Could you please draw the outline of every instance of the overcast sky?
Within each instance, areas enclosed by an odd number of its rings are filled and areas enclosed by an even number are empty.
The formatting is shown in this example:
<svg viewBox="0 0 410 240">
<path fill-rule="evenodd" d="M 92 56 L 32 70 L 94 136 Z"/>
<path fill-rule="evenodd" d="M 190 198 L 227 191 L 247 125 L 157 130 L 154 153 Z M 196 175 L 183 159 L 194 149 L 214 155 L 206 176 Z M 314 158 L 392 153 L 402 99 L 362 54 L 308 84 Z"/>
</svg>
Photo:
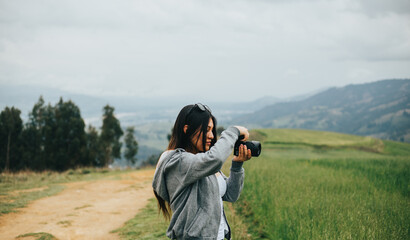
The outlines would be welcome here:
<svg viewBox="0 0 410 240">
<path fill-rule="evenodd" d="M 288 97 L 306 93 L 327 87 L 370 82 L 390 78 L 410 78 L 410 0 L 402 0 L 205 0 L 201 1 L 139 0 L 110 1 L 106 0 L 85 1 L 25 0 L 0 0 L 0 85 L 38 85 L 52 87 L 72 92 L 100 96 L 112 95 L 159 96 L 187 96 L 187 99 L 236 101 L 253 100 L 263 96 Z"/>
</svg>

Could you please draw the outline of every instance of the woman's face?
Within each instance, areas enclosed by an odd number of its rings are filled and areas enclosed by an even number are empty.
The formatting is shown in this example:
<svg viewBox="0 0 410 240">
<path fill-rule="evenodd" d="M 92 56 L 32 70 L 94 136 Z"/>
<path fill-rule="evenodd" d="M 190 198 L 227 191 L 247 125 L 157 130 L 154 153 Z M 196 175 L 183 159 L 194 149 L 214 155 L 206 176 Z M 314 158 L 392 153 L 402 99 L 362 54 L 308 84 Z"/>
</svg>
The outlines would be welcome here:
<svg viewBox="0 0 410 240">
<path fill-rule="evenodd" d="M 213 133 L 212 132 L 214 125 L 212 119 L 210 118 L 208 123 L 206 135 L 206 143 L 205 148 L 207 149 L 203 149 L 203 137 L 202 135 L 203 133 L 199 131 L 194 135 L 193 136 L 191 140 L 193 145 L 195 146 L 198 152 L 205 152 L 209 150 L 211 145 L 211 142 L 214 137 Z"/>
</svg>

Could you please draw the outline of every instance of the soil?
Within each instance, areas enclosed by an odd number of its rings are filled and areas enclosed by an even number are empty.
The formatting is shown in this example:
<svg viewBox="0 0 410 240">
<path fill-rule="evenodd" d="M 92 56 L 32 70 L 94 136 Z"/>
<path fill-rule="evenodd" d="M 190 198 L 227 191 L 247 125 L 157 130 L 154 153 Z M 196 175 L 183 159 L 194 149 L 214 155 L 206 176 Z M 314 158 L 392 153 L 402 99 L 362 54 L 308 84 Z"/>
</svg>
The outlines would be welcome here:
<svg viewBox="0 0 410 240">
<path fill-rule="evenodd" d="M 110 232 L 119 228 L 127 221 L 135 216 L 138 211 L 144 207 L 153 196 L 151 184 L 154 170 L 144 170 L 121 175 L 119 180 L 102 180 L 82 182 L 77 182 L 65 184 L 66 188 L 59 194 L 34 201 L 25 208 L 21 209 L 16 213 L 11 213 L 0 216 L 0 239 L 16 239 L 17 236 L 29 233 L 36 233 L 43 232 L 51 234 L 61 240 L 70 240 L 93 239 L 106 240 L 119 239 L 119 235 Z M 17 239 L 34 239 L 31 237 Z"/>
</svg>

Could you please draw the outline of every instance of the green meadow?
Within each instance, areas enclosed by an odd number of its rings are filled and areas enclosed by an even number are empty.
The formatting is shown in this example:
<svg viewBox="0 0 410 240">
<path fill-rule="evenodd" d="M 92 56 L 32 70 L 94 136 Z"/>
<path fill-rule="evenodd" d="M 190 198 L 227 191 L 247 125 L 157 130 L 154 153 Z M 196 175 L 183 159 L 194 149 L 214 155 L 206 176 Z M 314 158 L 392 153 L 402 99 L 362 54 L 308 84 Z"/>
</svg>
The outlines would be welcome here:
<svg viewBox="0 0 410 240">
<path fill-rule="evenodd" d="M 225 211 L 233 233 L 233 240 L 250 239 L 410 239 L 410 144 L 329 132 L 288 129 L 261 129 L 251 131 L 251 139 L 262 141 L 262 154 L 258 158 L 254 158 L 244 164 L 245 172 L 245 184 L 240 199 L 235 203 L 225 203 Z M 55 194 L 63 189 L 60 183 L 105 178 L 117 178 L 122 172 L 92 169 L 79 169 L 60 173 L 47 172 L 43 173 L 22 172 L 11 175 L 7 174 L 0 174 L 0 215 L 15 211 L 36 199 Z M 159 215 L 155 200 L 151 199 L 148 205 L 134 217 L 114 232 L 118 233 L 121 239 L 167 239 L 165 233 L 168 223 Z M 229 174 L 230 160 L 223 167 L 224 173 Z M 28 189 L 39 189 L 32 193 Z"/>
<path fill-rule="evenodd" d="M 237 212 L 244 220 L 252 239 L 410 239 L 410 144 L 380 140 L 367 137 L 363 137 L 327 132 L 303 130 L 273 129 L 253 130 L 252 137 L 263 142 L 261 156 L 248 161 L 244 166 L 246 172 L 245 185 L 240 200 L 233 205 Z"/>
</svg>

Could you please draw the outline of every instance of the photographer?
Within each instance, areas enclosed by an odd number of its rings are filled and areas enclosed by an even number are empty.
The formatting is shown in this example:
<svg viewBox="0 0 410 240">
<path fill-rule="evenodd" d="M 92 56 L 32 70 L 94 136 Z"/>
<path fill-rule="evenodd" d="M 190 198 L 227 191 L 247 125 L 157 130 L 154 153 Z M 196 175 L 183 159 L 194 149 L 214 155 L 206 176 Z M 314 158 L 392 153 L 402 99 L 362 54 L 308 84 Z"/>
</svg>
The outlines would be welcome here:
<svg viewBox="0 0 410 240">
<path fill-rule="evenodd" d="M 216 120 L 207 106 L 200 104 L 186 106 L 181 110 L 176 120 L 168 148 L 161 156 L 158 162 L 152 185 L 160 208 L 165 218 L 171 219 L 166 234 L 170 239 L 231 239 L 231 232 L 224 213 L 222 200 L 232 202 L 238 199 L 243 186 L 244 176 L 243 162 L 251 159 L 251 150 L 245 145 L 240 145 L 237 156 L 233 156 L 229 179 L 221 171 L 222 166 L 231 153 L 239 136 L 244 137 L 240 140 L 246 141 L 249 136 L 248 130 L 240 126 L 230 127 L 221 133 L 221 138 L 217 141 L 216 130 Z"/>
</svg>

